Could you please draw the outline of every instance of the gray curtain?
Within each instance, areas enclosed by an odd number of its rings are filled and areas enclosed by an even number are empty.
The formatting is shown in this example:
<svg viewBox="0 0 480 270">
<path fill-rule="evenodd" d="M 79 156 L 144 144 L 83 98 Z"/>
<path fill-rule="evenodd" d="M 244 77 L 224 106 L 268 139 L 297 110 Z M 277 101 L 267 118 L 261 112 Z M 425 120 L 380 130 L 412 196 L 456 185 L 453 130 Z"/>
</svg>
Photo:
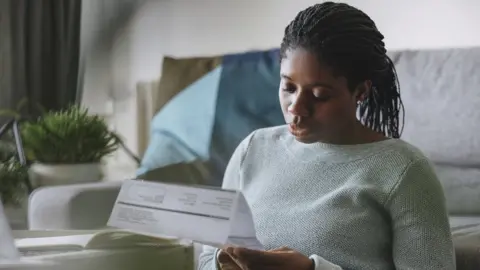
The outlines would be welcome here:
<svg viewBox="0 0 480 270">
<path fill-rule="evenodd" d="M 27 98 L 30 102 L 23 112 L 34 116 L 40 113 L 34 104 L 38 104 L 47 110 L 56 110 L 64 108 L 68 105 L 78 102 L 80 94 L 77 90 L 79 63 L 81 0 L 0 0 L 1 1 L 9 1 L 10 6 L 11 64 L 12 62 L 11 83 L 8 105 L 14 108 L 20 100 Z"/>
<path fill-rule="evenodd" d="M 10 16 L 10 0 L 0 0 L 0 108 L 9 108 L 12 101 L 11 80 L 12 78 L 11 73 L 12 69 L 11 64 L 11 57 L 12 49 L 11 51 Z M 1 119 L 0 122 L 1 125 Z"/>
</svg>

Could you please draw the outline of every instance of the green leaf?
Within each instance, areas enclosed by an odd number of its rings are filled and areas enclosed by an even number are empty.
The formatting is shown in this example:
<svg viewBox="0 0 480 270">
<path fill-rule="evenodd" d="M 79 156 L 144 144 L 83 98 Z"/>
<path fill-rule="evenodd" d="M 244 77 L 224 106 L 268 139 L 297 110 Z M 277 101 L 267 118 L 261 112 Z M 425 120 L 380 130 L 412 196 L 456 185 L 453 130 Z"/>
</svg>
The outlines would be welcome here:
<svg viewBox="0 0 480 270">
<path fill-rule="evenodd" d="M 0 162 L 0 194 L 2 203 L 6 205 L 19 205 L 21 202 L 27 195 L 26 181 L 28 180 L 28 168 L 22 165 L 12 158 L 6 161 Z"/>
<path fill-rule="evenodd" d="M 49 112 L 45 114 L 35 122 L 24 124 L 21 129 L 23 140 L 28 156 L 39 162 L 55 164 L 93 163 L 100 162 L 103 157 L 110 154 L 118 149 L 120 142 L 117 135 L 109 130 L 106 121 L 97 115 L 90 115 L 87 109 L 74 105 L 65 110 L 56 112 Z"/>
</svg>

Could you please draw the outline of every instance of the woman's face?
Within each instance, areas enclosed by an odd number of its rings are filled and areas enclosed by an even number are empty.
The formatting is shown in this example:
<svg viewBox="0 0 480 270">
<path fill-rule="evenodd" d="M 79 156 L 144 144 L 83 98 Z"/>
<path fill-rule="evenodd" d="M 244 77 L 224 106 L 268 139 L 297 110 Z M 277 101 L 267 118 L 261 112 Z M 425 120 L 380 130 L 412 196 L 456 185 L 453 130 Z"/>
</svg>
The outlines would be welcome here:
<svg viewBox="0 0 480 270">
<path fill-rule="evenodd" d="M 319 62 L 315 55 L 301 48 L 286 51 L 285 59 L 282 59 L 280 71 L 281 79 L 279 97 L 283 114 L 291 132 L 298 141 L 305 143 L 321 142 L 330 143 L 337 143 L 353 135 L 354 127 L 358 122 L 356 116 L 357 97 L 356 90 L 353 94 L 348 88 L 347 79 L 341 76 L 335 76 L 329 67 Z"/>
</svg>

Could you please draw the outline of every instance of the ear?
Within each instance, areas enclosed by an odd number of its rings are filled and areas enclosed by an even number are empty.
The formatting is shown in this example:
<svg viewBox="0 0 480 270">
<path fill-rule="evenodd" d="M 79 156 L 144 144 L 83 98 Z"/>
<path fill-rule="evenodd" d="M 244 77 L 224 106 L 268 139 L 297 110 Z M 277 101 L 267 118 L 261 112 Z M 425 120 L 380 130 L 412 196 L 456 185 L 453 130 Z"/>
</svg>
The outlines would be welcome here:
<svg viewBox="0 0 480 270">
<path fill-rule="evenodd" d="M 358 84 L 355 90 L 354 94 L 356 101 L 361 103 L 362 102 L 370 95 L 372 84 L 371 80 L 366 80 Z"/>
</svg>

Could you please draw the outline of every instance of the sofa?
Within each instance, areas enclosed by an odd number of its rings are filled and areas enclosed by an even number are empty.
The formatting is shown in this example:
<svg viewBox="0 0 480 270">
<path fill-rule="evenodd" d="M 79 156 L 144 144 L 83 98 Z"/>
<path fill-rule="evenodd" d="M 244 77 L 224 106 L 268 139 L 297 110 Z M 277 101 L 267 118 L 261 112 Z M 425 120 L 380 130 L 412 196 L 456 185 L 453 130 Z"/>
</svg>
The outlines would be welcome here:
<svg viewBox="0 0 480 270">
<path fill-rule="evenodd" d="M 216 64 L 203 70 L 183 88 L 176 88 L 177 93 L 162 101 L 162 106 L 151 122 L 150 140 L 138 172 L 139 179 L 179 182 L 219 186 L 228 160 L 241 139 L 257 128 L 282 124 L 283 120 L 277 101 L 279 74 L 278 49 L 213 57 Z M 389 53 L 397 69 L 406 112 L 403 139 L 419 147 L 432 160 L 445 192 L 456 249 L 458 269 L 480 269 L 480 135 L 480 93 L 480 48 L 395 51 Z M 104 226 L 122 182 L 103 183 L 41 188 L 30 196 L 28 219 L 30 229 L 90 229 Z M 164 70 L 161 80 L 174 82 L 191 67 L 183 65 L 177 73 Z M 186 59 L 176 59 L 180 63 Z M 175 66 L 173 59 L 169 64 Z"/>
</svg>

